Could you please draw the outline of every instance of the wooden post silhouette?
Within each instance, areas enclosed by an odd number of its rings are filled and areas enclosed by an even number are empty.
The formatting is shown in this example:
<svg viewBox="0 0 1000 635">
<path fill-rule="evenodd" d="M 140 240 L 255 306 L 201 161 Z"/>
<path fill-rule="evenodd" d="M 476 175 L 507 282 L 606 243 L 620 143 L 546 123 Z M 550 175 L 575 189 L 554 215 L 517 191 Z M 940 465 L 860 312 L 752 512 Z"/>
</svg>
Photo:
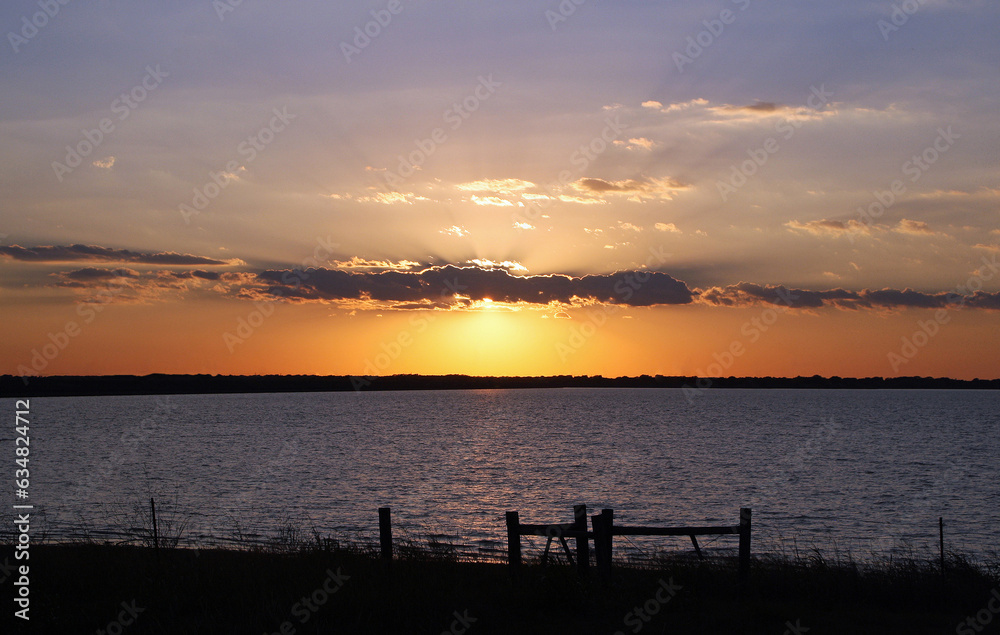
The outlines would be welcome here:
<svg viewBox="0 0 1000 635">
<path fill-rule="evenodd" d="M 506 518 L 508 545 L 508 561 L 511 574 L 515 577 L 519 574 L 521 566 L 521 550 L 519 524 L 519 515 L 517 511 L 507 511 Z"/>
<path fill-rule="evenodd" d="M 578 570 L 581 576 L 587 576 L 589 568 L 589 541 L 586 536 L 576 537 L 577 557 Z M 587 532 L 587 506 L 583 504 L 574 505 L 574 521 L 572 529 Z"/>
<path fill-rule="evenodd" d="M 379 517 L 379 524 L 380 544 L 381 558 L 387 562 L 391 562 L 393 555 L 391 517 L 391 510 L 388 506 L 378 509 Z"/>
<path fill-rule="evenodd" d="M 159 561 L 160 557 L 158 535 L 158 529 L 156 517 L 155 504 L 154 498 L 151 497 L 150 502 L 154 547 L 157 560 Z"/>
<path fill-rule="evenodd" d="M 943 517 L 939 517 L 939 534 L 940 556 L 940 565 L 942 577 L 943 579 L 946 575 L 945 570 L 945 553 L 944 544 L 943 521 Z"/>
<path fill-rule="evenodd" d="M 751 547 L 751 520 L 752 512 L 751 508 L 741 508 L 740 512 L 739 535 L 739 580 L 741 587 L 745 589 L 749 575 L 749 571 Z"/>
<path fill-rule="evenodd" d="M 603 509 L 601 513 L 591 517 L 594 535 L 595 549 L 595 559 L 599 575 L 604 582 L 610 582 L 612 551 L 613 509 Z"/>
</svg>

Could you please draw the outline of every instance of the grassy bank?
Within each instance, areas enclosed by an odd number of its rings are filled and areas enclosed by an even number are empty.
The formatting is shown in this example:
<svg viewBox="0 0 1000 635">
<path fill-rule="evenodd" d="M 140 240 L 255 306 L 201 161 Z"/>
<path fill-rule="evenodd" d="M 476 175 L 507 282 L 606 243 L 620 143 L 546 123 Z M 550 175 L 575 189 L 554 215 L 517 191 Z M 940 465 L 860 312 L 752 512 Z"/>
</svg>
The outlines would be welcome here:
<svg viewBox="0 0 1000 635">
<path fill-rule="evenodd" d="M 162 549 L 159 555 L 148 547 L 80 544 L 35 546 L 31 554 L 31 632 L 38 633 L 227 633 L 469 633 L 770 633 L 874 633 L 955 633 L 959 624 L 987 609 L 992 590 L 1000 586 L 997 566 L 974 565 L 957 557 L 950 558 L 945 580 L 934 562 L 909 559 L 864 566 L 813 559 L 766 558 L 754 560 L 751 587 L 740 595 L 734 563 L 727 560 L 664 559 L 641 567 L 616 567 L 611 585 L 580 577 L 567 566 L 527 566 L 515 584 L 502 564 L 460 562 L 432 551 L 411 548 L 388 569 L 370 549 L 329 544 L 280 549 Z M 999 632 L 1000 616 L 980 632 Z M 13 588 L 12 576 L 2 582 L 8 599 Z M 12 560 L 9 546 L 0 557 Z M 12 620 L 9 604 L 3 621 Z"/>
</svg>

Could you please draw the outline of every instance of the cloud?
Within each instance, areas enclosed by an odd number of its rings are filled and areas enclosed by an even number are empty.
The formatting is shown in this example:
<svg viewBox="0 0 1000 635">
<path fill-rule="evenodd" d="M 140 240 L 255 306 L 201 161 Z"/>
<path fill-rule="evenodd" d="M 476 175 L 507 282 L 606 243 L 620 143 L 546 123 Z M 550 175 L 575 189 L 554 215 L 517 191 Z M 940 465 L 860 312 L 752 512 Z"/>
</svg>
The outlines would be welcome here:
<svg viewBox="0 0 1000 635">
<path fill-rule="evenodd" d="M 759 101 L 753 104 L 736 109 L 765 112 L 775 112 L 782 107 L 773 102 L 761 102 Z"/>
<path fill-rule="evenodd" d="M 342 261 L 334 260 L 333 263 L 337 269 L 362 269 L 375 270 L 380 269 L 403 270 L 410 270 L 421 267 L 420 263 L 404 259 L 397 262 L 386 260 L 370 260 L 361 258 L 357 256 L 353 256 L 350 260 Z"/>
<path fill-rule="evenodd" d="M 505 260 L 501 262 L 492 261 L 487 259 L 475 259 L 467 261 L 468 264 L 473 264 L 481 268 L 488 269 L 501 268 L 510 271 L 515 271 L 526 272 L 529 270 L 524 265 L 516 261 Z"/>
<path fill-rule="evenodd" d="M 280 297 L 295 301 L 311 301 L 330 302 L 359 300 L 398 304 L 445 302 L 458 309 L 488 298 L 495 302 L 537 305 L 604 303 L 637 306 L 684 304 L 692 302 L 693 294 L 686 284 L 660 272 L 635 272 L 577 277 L 560 275 L 513 276 L 505 267 L 461 267 L 449 265 L 429 268 L 419 272 L 353 272 L 325 269 L 309 269 L 298 273 L 285 270 L 269 270 L 258 274 L 253 284 L 237 293 L 240 297 L 255 298 L 265 296 Z"/>
<path fill-rule="evenodd" d="M 654 101 L 650 101 L 642 102 L 641 106 L 645 108 L 657 110 L 663 113 L 669 113 L 682 111 L 697 107 L 705 106 L 709 103 L 707 99 L 701 98 L 697 98 L 684 102 L 673 103 L 667 106 L 663 106 L 662 102 Z"/>
<path fill-rule="evenodd" d="M 459 237 L 471 235 L 469 231 L 463 227 L 460 227 L 454 224 L 453 226 L 439 230 L 439 233 L 446 235 L 454 236 Z"/>
<path fill-rule="evenodd" d="M 537 187 L 533 182 L 515 178 L 506 178 L 504 179 L 485 179 L 459 184 L 455 186 L 458 190 L 474 192 L 486 192 L 504 194 L 509 195 Z"/>
<path fill-rule="evenodd" d="M 891 232 L 903 234 L 922 236 L 943 235 L 942 233 L 934 231 L 926 222 L 903 219 L 894 226 L 882 224 L 867 223 L 852 219 L 845 221 L 823 219 L 803 223 L 796 220 L 789 221 L 784 224 L 789 230 L 808 233 L 817 236 L 870 235 L 878 233 Z"/>
<path fill-rule="evenodd" d="M 201 270 L 192 270 L 194 271 L 180 272 L 163 272 L 171 277 L 179 279 L 192 279 L 196 278 L 205 280 L 216 281 L 222 279 L 222 274 L 216 272 L 212 272 Z"/>
<path fill-rule="evenodd" d="M 27 248 L 16 245 L 8 246 L 0 246 L 0 256 L 19 261 L 56 263 L 81 261 L 100 262 L 124 262 L 140 264 L 173 265 L 192 265 L 215 266 L 240 265 L 245 263 L 238 259 L 225 261 L 188 254 L 181 254 L 174 252 L 142 253 L 128 250 L 76 244 L 68 246 L 42 246 Z"/>
<path fill-rule="evenodd" d="M 117 278 L 137 278 L 141 275 L 137 271 L 126 268 L 114 269 L 84 268 L 82 269 L 66 272 L 62 272 L 56 275 L 62 279 L 75 282 L 86 283 L 97 281 L 105 281 Z"/>
<path fill-rule="evenodd" d="M 895 232 L 914 235 L 937 235 L 938 233 L 931 229 L 927 223 L 923 222 L 906 219 L 901 219 L 894 230 Z"/>
<path fill-rule="evenodd" d="M 113 269 L 109 268 L 86 267 L 79 269 L 49 274 L 55 279 L 48 287 L 68 289 L 75 293 L 77 302 L 85 303 L 148 304 L 182 297 L 190 290 L 200 288 L 204 289 L 216 285 L 213 293 L 225 292 L 229 283 L 243 284 L 250 280 L 245 274 L 216 272 L 203 270 L 175 271 L 171 270 L 158 270 L 142 272 L 123 267 Z M 234 276 L 226 281 L 226 276 Z"/>
<path fill-rule="evenodd" d="M 372 195 L 361 196 L 354 199 L 359 202 L 389 205 L 403 204 L 412 205 L 414 201 L 426 201 L 430 199 L 411 193 L 393 192 L 379 192 Z M 348 194 L 345 198 L 351 198 Z"/>
<path fill-rule="evenodd" d="M 836 109 L 824 110 L 800 106 L 795 107 L 766 101 L 759 101 L 741 106 L 737 105 L 725 104 L 704 107 L 708 114 L 714 116 L 716 122 L 725 123 L 750 123 L 760 120 L 775 117 L 780 117 L 789 121 L 797 121 L 816 120 L 837 115 Z"/>
<path fill-rule="evenodd" d="M 617 146 L 626 148 L 624 149 L 633 151 L 640 150 L 650 150 L 658 144 L 649 139 L 644 137 L 637 137 L 635 138 L 631 138 L 626 141 L 620 140 L 616 140 L 612 143 Z"/>
<path fill-rule="evenodd" d="M 104 169 L 109 169 L 113 167 L 116 161 L 116 156 L 109 156 L 102 159 L 98 159 L 92 162 L 93 166 Z"/>
<path fill-rule="evenodd" d="M 683 282 L 661 272 L 633 271 L 575 277 L 561 274 L 539 275 L 513 275 L 528 270 L 516 261 L 497 262 L 484 259 L 469 260 L 475 267 L 450 265 L 429 267 L 423 270 L 362 272 L 319 268 L 302 271 L 270 270 L 255 274 L 225 274 L 231 283 L 243 276 L 229 293 L 249 299 L 284 299 L 295 302 L 365 303 L 371 308 L 386 307 L 471 309 L 475 303 L 489 299 L 496 303 L 535 305 L 553 308 L 599 303 L 641 307 L 698 303 L 711 306 L 738 308 L 765 306 L 802 310 L 833 308 L 848 310 L 878 310 L 964 308 L 1000 310 L 1000 293 L 977 292 L 963 296 L 949 292 L 930 293 L 907 289 L 867 289 L 856 291 L 842 288 L 811 290 L 746 282 L 693 290 Z"/>
<path fill-rule="evenodd" d="M 573 183 L 573 187 L 579 191 L 590 194 L 603 195 L 609 194 L 624 195 L 636 198 L 672 199 L 677 191 L 688 189 L 689 186 L 675 179 L 668 177 L 663 178 L 635 179 L 629 179 L 617 181 L 610 181 L 598 178 L 583 178 Z"/>
<path fill-rule="evenodd" d="M 513 224 L 513 228 L 521 230 L 531 230 L 535 229 L 535 226 L 529 223 L 525 222 L 521 222 L 515 221 Z"/>
<path fill-rule="evenodd" d="M 665 223 L 659 222 L 654 225 L 655 230 L 673 233 L 682 233 L 682 231 L 676 227 L 676 225 L 672 223 Z"/>
<path fill-rule="evenodd" d="M 841 289 L 826 291 L 808 291 L 797 289 L 789 289 L 783 286 L 762 285 L 746 282 L 741 282 L 737 284 L 710 288 L 699 293 L 699 302 L 716 306 L 741 307 L 764 305 L 779 305 L 791 308 L 820 308 L 826 303 L 858 299 L 857 293 Z"/>
<path fill-rule="evenodd" d="M 953 292 L 926 293 L 910 289 L 884 289 L 853 291 L 840 288 L 818 291 L 787 288 L 781 285 L 760 285 L 747 282 L 722 287 L 714 287 L 698 292 L 698 301 L 705 304 L 730 307 L 779 306 L 795 309 L 812 309 L 824 307 L 835 307 L 843 309 L 885 309 L 892 310 L 910 308 L 934 309 L 960 306 L 979 309 L 1000 310 L 1000 293 L 977 292 L 963 296 Z"/>
<path fill-rule="evenodd" d="M 477 205 L 484 206 L 513 207 L 514 204 L 510 201 L 499 197 L 493 196 L 480 197 L 476 195 L 472 195 L 470 200 Z"/>
<path fill-rule="evenodd" d="M 471 266 L 444 265 L 416 269 L 414 261 L 369 261 L 355 257 L 345 262 L 348 268 L 235 272 L 157 270 L 144 272 L 124 267 L 114 268 L 87 267 L 50 274 L 56 280 L 49 286 L 74 290 L 81 302 L 151 303 L 181 297 L 194 290 L 247 300 L 335 303 L 354 308 L 413 310 L 420 309 L 476 310 L 487 298 L 495 304 L 537 306 L 559 311 L 566 307 L 602 304 L 643 307 L 697 303 L 718 307 L 741 308 L 762 306 L 802 310 L 833 308 L 847 310 L 954 309 L 1000 310 L 1000 294 L 980 291 L 962 296 L 957 292 L 928 293 L 911 289 L 866 289 L 859 291 L 844 289 L 809 290 L 747 282 L 692 290 L 687 284 L 662 272 L 630 271 L 576 277 L 562 274 L 528 275 L 526 266 L 514 260 L 494 261 L 480 258 L 468 261 Z"/>
<path fill-rule="evenodd" d="M 791 230 L 805 232 L 817 236 L 840 236 L 848 234 L 862 234 L 869 235 L 872 231 L 872 225 L 867 224 L 860 221 L 851 219 L 846 221 L 832 220 L 825 220 L 819 220 L 809 221 L 804 223 L 794 220 L 785 223 L 784 226 Z"/>
<path fill-rule="evenodd" d="M 838 115 L 836 108 L 816 109 L 805 106 L 791 106 L 772 101 L 759 100 L 748 104 L 712 103 L 703 97 L 664 106 L 658 102 L 642 102 L 643 109 L 653 110 L 675 120 L 683 121 L 690 125 L 706 124 L 731 126 L 740 124 L 755 125 L 762 121 L 780 120 L 797 121 L 817 120 Z"/>
<path fill-rule="evenodd" d="M 590 198 L 567 195 L 559 195 L 559 200 L 563 202 L 587 205 L 602 204 L 606 204 L 605 200 L 598 198 Z"/>
</svg>

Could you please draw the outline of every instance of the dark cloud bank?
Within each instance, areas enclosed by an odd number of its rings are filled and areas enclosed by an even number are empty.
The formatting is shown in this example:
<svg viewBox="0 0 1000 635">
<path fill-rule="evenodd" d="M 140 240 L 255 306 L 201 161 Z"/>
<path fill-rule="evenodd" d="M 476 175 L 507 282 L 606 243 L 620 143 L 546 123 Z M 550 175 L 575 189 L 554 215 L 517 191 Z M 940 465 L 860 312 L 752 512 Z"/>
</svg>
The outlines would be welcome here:
<svg viewBox="0 0 1000 635">
<path fill-rule="evenodd" d="M 256 275 L 256 281 L 264 285 L 265 294 L 301 301 L 327 301 L 362 299 L 398 303 L 397 308 L 425 308 L 453 302 L 455 296 L 472 301 L 488 298 L 500 302 L 524 302 L 533 304 L 570 303 L 575 299 L 628 306 L 682 305 L 697 302 L 718 306 L 741 307 L 764 305 L 775 305 L 798 309 L 815 309 L 829 306 L 845 309 L 943 308 L 958 305 L 974 308 L 1000 310 L 1000 293 L 924 293 L 909 289 L 902 290 L 890 289 L 853 291 L 844 289 L 814 291 L 742 282 L 738 284 L 701 290 L 689 288 L 685 283 L 661 272 L 636 271 L 578 277 L 559 275 L 516 276 L 502 269 L 448 266 L 415 271 L 353 272 L 327 269 L 287 270 L 269 270 Z"/>
<path fill-rule="evenodd" d="M 125 262 L 141 264 L 170 265 L 191 265 L 214 266 L 231 264 L 230 262 L 198 256 L 171 252 L 149 253 L 134 252 L 126 249 L 118 249 L 89 245 L 76 244 L 68 246 L 40 246 L 28 248 L 16 245 L 8 246 L 0 246 L 0 255 L 14 260 L 28 262 L 68 262 L 79 261 L 102 262 Z"/>
</svg>

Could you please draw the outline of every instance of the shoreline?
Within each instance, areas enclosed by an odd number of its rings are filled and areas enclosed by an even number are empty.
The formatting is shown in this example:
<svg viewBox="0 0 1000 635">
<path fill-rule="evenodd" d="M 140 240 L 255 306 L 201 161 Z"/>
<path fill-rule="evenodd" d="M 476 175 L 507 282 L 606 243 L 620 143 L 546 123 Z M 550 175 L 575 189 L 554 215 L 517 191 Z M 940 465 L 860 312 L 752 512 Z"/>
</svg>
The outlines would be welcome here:
<svg viewBox="0 0 1000 635">
<path fill-rule="evenodd" d="M 262 548 L 236 549 L 178 549 L 98 544 L 34 545 L 32 632 L 96 632 L 124 616 L 128 633 L 307 633 L 330 632 L 373 633 L 650 633 L 782 633 L 797 625 L 802 633 L 951 633 L 986 609 L 1000 583 L 1000 563 L 974 564 L 953 553 L 943 578 L 933 562 L 896 559 L 871 568 L 809 556 L 797 558 L 754 557 L 747 589 L 739 589 L 733 559 L 664 558 L 641 568 L 617 565 L 609 585 L 560 562 L 543 567 L 532 560 L 515 579 L 503 563 L 462 562 L 427 549 L 402 550 L 390 564 L 378 557 L 377 546 L 347 546 L 321 541 Z M 0 546 L 0 562 L 13 551 L 11 544 Z"/>
<path fill-rule="evenodd" d="M 918 390 L 1000 390 L 1000 379 L 978 379 L 966 380 L 926 377 L 862 378 L 822 377 L 726 377 L 702 378 L 691 376 L 642 375 L 635 377 L 572 376 L 523 376 L 501 377 L 457 375 L 326 376 L 306 375 L 206 375 L 149 374 L 144 376 L 122 375 L 21 377 L 11 375 L 0 375 L 0 391 L 20 397 L 228 394 L 319 392 L 368 392 L 393 391 L 570 388 L 668 388 L 684 390 L 686 394 L 695 394 L 706 390 L 727 389 Z"/>
</svg>

